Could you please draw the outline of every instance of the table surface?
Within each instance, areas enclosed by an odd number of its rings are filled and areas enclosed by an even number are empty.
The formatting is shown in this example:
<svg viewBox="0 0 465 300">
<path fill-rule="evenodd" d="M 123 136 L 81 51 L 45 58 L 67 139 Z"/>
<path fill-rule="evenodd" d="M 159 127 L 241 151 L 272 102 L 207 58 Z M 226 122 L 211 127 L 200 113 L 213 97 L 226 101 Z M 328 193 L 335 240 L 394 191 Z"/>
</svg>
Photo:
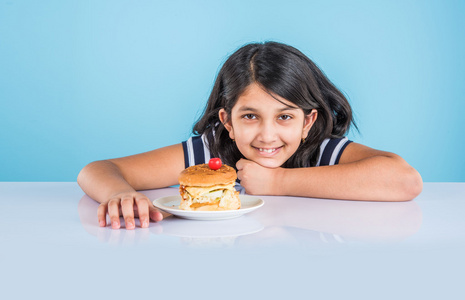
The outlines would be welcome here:
<svg viewBox="0 0 465 300">
<path fill-rule="evenodd" d="M 149 228 L 130 230 L 98 227 L 96 213 L 98 204 L 83 193 L 76 183 L 21 183 L 1 182 L 0 187 L 0 220 L 1 268 L 0 283 L 4 292 L 21 299 L 42 294 L 52 299 L 93 297 L 121 298 L 201 295 L 205 298 L 230 299 L 244 296 L 273 298 L 311 296 L 327 298 L 348 297 L 384 299 L 418 297 L 428 298 L 464 295 L 462 285 L 465 263 L 465 183 L 425 183 L 423 191 L 414 201 L 394 203 L 366 202 L 293 197 L 257 196 L 265 201 L 264 206 L 248 214 L 234 219 L 217 221 L 198 221 L 169 217 L 158 223 L 151 223 Z M 178 189 L 173 187 L 158 190 L 142 191 L 151 199 L 178 194 Z"/>
</svg>

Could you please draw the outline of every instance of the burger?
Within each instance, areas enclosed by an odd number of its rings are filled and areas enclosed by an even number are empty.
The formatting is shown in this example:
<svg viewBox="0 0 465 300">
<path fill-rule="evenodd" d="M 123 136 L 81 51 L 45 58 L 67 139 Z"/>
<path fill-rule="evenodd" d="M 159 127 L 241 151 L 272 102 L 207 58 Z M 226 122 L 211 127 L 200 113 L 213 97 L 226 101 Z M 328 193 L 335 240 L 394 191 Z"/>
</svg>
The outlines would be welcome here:
<svg viewBox="0 0 465 300">
<path fill-rule="evenodd" d="M 184 210 L 197 211 L 211 211 L 236 210 L 241 207 L 239 196 L 239 192 L 236 191 L 234 187 L 237 176 L 236 172 L 231 166 L 218 164 L 218 158 L 214 161 L 210 160 L 209 164 L 200 164 L 189 167 L 182 171 L 179 176 L 179 182 L 180 186 L 179 190 L 182 198 L 179 208 Z"/>
</svg>

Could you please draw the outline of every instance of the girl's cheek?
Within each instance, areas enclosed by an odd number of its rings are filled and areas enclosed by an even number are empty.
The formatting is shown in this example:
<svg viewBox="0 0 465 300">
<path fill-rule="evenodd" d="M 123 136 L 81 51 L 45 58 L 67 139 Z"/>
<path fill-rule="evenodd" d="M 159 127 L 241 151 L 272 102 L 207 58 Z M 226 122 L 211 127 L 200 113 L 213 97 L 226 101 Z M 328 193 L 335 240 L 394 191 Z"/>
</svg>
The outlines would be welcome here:
<svg viewBox="0 0 465 300">
<path fill-rule="evenodd" d="M 245 139 L 249 138 L 255 134 L 256 128 L 253 126 L 248 125 L 250 126 L 245 125 L 247 126 L 242 126 L 236 130 L 242 138 L 242 139 L 246 138 Z"/>
</svg>

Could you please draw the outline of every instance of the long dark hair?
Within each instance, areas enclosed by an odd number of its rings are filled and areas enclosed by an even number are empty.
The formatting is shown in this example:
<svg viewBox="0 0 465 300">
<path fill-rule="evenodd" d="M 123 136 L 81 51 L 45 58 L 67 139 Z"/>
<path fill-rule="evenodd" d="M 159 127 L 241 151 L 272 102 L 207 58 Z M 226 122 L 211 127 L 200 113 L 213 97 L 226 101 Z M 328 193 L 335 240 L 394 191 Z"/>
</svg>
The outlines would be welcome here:
<svg viewBox="0 0 465 300">
<path fill-rule="evenodd" d="M 270 93 L 275 94 L 293 103 L 302 109 L 305 114 L 309 114 L 315 108 L 318 112 L 318 116 L 307 137 L 294 154 L 284 163 L 283 167 L 293 168 L 315 166 L 319 155 L 319 146 L 325 138 L 339 138 L 344 136 L 353 122 L 352 111 L 347 99 L 330 81 L 318 67 L 306 56 L 294 47 L 276 42 L 265 42 L 248 44 L 240 48 L 227 59 L 218 74 L 204 112 L 193 128 L 193 133 L 197 135 L 205 134 L 212 157 L 220 157 L 225 163 L 234 167 L 236 163 L 242 156 L 234 142 L 229 138 L 229 134 L 219 119 L 219 110 L 223 107 L 229 116 L 238 98 L 251 83 L 257 83 Z"/>
</svg>

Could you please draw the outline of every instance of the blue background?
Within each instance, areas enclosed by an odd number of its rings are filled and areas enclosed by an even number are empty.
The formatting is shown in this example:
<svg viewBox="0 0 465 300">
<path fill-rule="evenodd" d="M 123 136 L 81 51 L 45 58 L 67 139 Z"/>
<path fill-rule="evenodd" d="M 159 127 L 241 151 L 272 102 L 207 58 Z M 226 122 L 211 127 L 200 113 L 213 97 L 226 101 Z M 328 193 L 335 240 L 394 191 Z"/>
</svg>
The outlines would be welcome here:
<svg viewBox="0 0 465 300">
<path fill-rule="evenodd" d="M 395 152 L 403 157 L 422 174 L 424 181 L 465 181 L 465 169 L 462 114 L 465 108 L 465 1 L 162 1 L 2 1 L 0 9 L 0 181 L 74 181 L 80 169 L 91 161 L 139 153 L 179 142 L 189 137 L 193 123 L 201 113 L 219 68 L 226 58 L 239 47 L 248 42 L 274 40 L 295 46 L 316 62 L 333 82 L 347 95 L 354 109 L 360 132 L 351 132 L 349 138 L 374 148 Z"/>
</svg>

